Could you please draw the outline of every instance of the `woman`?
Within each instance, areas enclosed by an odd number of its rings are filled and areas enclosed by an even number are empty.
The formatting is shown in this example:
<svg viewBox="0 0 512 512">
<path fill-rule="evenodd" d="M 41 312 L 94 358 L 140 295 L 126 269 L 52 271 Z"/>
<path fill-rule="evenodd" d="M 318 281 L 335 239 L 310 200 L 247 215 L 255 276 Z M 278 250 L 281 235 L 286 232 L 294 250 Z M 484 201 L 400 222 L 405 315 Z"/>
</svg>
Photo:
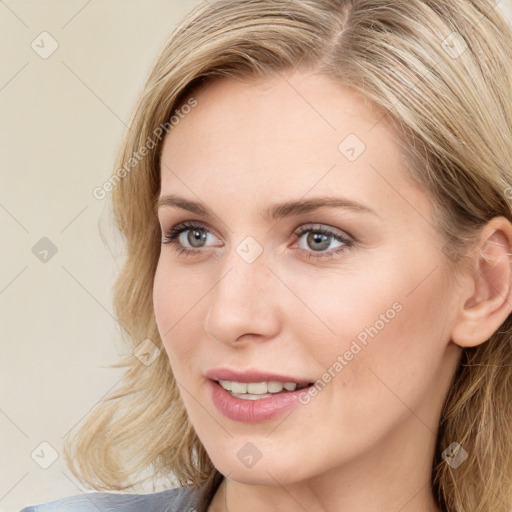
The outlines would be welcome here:
<svg viewBox="0 0 512 512">
<path fill-rule="evenodd" d="M 510 274 L 512 163 L 512 32 L 491 0 L 301 0 L 220 0 L 201 4 L 179 26 L 157 60 L 144 89 L 119 154 L 112 182 L 115 220 L 126 241 L 127 260 L 115 286 L 116 312 L 134 352 L 119 364 L 127 369 L 124 383 L 95 410 L 67 446 L 68 463 L 79 480 L 100 491 L 127 489 L 143 479 L 143 470 L 183 487 L 142 496 L 101 492 L 68 498 L 24 510 L 74 510 L 321 511 L 438 512 L 509 511 L 512 506 L 512 378 Z"/>
</svg>

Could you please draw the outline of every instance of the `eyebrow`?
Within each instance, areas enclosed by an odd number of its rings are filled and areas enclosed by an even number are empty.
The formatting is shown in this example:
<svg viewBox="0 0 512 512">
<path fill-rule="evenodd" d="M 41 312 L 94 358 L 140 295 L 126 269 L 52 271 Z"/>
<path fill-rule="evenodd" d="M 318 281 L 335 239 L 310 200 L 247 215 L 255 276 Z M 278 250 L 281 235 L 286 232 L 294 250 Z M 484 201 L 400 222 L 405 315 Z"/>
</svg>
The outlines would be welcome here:
<svg viewBox="0 0 512 512">
<path fill-rule="evenodd" d="M 305 200 L 289 201 L 272 205 L 268 209 L 263 212 L 266 218 L 275 220 L 296 215 L 308 213 L 323 208 L 342 208 L 358 212 L 371 214 L 380 217 L 374 210 L 367 206 L 347 198 L 339 197 L 320 196 Z M 155 211 L 164 207 L 173 207 L 182 209 L 209 218 L 217 217 L 212 211 L 200 203 L 175 195 L 166 195 L 158 198 L 155 207 Z"/>
</svg>

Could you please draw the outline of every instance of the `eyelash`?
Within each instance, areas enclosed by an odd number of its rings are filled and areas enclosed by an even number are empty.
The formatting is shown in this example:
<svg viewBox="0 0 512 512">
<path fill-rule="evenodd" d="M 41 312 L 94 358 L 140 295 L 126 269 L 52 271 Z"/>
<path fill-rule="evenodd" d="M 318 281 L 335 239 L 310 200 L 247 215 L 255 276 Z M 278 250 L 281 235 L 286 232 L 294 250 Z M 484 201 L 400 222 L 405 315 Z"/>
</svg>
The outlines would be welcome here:
<svg viewBox="0 0 512 512">
<path fill-rule="evenodd" d="M 299 239 L 306 233 L 310 232 L 331 237 L 337 241 L 345 244 L 329 252 L 321 251 L 314 251 L 303 249 L 298 249 L 302 254 L 306 253 L 309 258 L 331 258 L 335 255 L 342 253 L 351 249 L 354 244 L 353 240 L 337 233 L 326 228 L 317 228 L 302 226 L 293 233 Z M 181 246 L 177 239 L 181 233 L 191 230 L 197 230 L 207 233 L 211 233 L 208 229 L 201 225 L 188 221 L 177 223 L 167 234 L 164 235 L 163 244 L 173 246 L 173 248 L 179 255 L 192 256 L 196 256 L 207 251 L 207 249 L 191 249 Z"/>
</svg>

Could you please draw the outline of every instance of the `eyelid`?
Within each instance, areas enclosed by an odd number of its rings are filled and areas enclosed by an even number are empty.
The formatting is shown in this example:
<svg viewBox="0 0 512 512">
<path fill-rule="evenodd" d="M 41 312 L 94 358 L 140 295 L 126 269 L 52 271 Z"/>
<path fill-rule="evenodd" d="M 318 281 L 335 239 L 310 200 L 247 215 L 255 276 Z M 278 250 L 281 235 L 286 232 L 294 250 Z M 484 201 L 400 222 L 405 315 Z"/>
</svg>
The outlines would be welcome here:
<svg viewBox="0 0 512 512">
<path fill-rule="evenodd" d="M 327 224 L 319 223 L 300 224 L 293 232 L 298 236 L 302 236 L 305 232 L 314 231 L 322 232 L 323 231 L 328 233 L 333 236 L 337 236 L 344 240 L 354 242 L 356 241 L 355 237 L 346 231 L 340 229 Z"/>
</svg>

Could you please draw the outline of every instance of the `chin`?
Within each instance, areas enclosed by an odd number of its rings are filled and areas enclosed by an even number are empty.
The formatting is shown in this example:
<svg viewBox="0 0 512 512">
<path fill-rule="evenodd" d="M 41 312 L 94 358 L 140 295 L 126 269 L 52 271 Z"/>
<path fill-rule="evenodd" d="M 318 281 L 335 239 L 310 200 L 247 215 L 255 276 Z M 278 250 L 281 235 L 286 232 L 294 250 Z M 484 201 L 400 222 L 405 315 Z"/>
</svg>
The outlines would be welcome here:
<svg viewBox="0 0 512 512">
<path fill-rule="evenodd" d="M 251 445 L 250 440 L 246 444 L 242 444 L 242 448 L 237 450 L 238 452 L 234 458 L 227 458 L 226 453 L 229 449 L 222 454 L 212 454 L 211 458 L 215 466 L 219 472 L 231 480 L 241 484 L 252 485 L 266 485 L 275 486 L 277 481 L 281 485 L 288 485 L 308 478 L 308 475 L 302 474 L 297 469 L 301 467 L 300 462 L 294 459 L 276 451 L 272 454 L 266 455 L 262 453 L 258 461 L 255 457 L 256 451 Z M 254 451 L 253 460 L 250 459 L 252 449 Z M 303 467 L 309 466 L 309 464 L 304 464 Z"/>
</svg>

